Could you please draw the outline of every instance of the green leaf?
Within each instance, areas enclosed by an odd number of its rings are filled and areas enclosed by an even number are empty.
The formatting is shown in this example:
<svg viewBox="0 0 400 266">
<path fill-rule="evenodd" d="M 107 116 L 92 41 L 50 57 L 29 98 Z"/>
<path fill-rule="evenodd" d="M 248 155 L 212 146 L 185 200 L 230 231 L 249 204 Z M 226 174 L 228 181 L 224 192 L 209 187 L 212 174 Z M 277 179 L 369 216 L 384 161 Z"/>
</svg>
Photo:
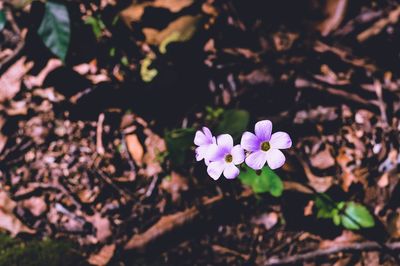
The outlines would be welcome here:
<svg viewBox="0 0 400 266">
<path fill-rule="evenodd" d="M 249 122 L 250 116 L 248 112 L 244 110 L 227 110 L 229 111 L 225 111 L 222 115 L 222 119 L 219 124 L 217 128 L 217 134 L 231 134 L 234 139 L 238 139 L 247 128 Z"/>
<path fill-rule="evenodd" d="M 317 209 L 317 218 L 322 218 L 329 219 L 334 218 L 334 215 L 335 205 L 331 203 L 333 202 L 332 200 L 327 194 L 321 193 L 322 194 L 317 194 L 315 198 L 315 206 Z"/>
<path fill-rule="evenodd" d="M 283 184 L 279 176 L 274 172 L 266 165 L 261 171 L 256 171 L 246 166 L 240 172 L 239 178 L 243 184 L 250 186 L 255 193 L 263 193 L 268 192 L 272 195 L 276 197 L 282 196 L 283 188 Z"/>
<path fill-rule="evenodd" d="M 51 1 L 47 1 L 45 7 L 45 13 L 39 28 L 38 31 L 39 36 L 41 37 L 44 43 L 52 52 L 54 54 L 64 61 L 65 60 L 70 42 L 70 21 L 68 11 L 65 5 L 57 2 Z"/>
<path fill-rule="evenodd" d="M 184 129 L 176 129 L 165 133 L 165 139 L 170 159 L 174 165 L 179 166 L 183 165 L 185 161 L 186 155 L 190 149 L 193 144 L 195 133 L 195 128 L 188 128 Z"/>
<path fill-rule="evenodd" d="M 346 207 L 345 211 L 344 212 L 341 216 L 342 224 L 345 228 L 352 230 L 358 230 L 362 228 L 369 228 L 374 226 L 375 222 L 373 217 L 370 213 L 368 209 L 364 206 L 360 204 L 353 202 L 349 202 Z"/>
<path fill-rule="evenodd" d="M 104 22 L 102 21 L 100 17 L 98 17 L 88 16 L 85 20 L 85 24 L 90 25 L 94 34 L 96 37 L 96 39 L 100 39 L 102 32 L 105 28 Z"/>
<path fill-rule="evenodd" d="M 0 10 L 0 30 L 1 32 L 4 28 L 6 24 L 6 18 L 4 10 Z"/>
<path fill-rule="evenodd" d="M 335 209 L 333 213 L 333 221 L 336 226 L 339 226 L 341 222 L 341 216 L 339 214 L 338 210 Z"/>
</svg>

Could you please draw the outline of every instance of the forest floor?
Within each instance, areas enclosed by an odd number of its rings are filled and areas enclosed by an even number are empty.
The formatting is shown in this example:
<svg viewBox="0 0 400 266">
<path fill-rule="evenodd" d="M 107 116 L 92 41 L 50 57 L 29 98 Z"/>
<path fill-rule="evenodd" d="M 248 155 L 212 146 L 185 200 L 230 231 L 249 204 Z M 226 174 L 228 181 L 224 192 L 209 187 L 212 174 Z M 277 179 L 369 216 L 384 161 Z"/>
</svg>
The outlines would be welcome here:
<svg viewBox="0 0 400 266">
<path fill-rule="evenodd" d="M 45 239 L 67 239 L 79 247 L 74 249 L 89 263 L 95 265 L 281 265 L 289 264 L 326 265 L 398 265 L 400 250 L 400 184 L 399 180 L 400 110 L 400 4 L 396 1 L 369 2 L 340 0 L 316 1 L 211 1 L 101 1 L 65 1 L 71 22 L 70 44 L 65 60 L 60 60 L 49 51 L 37 33 L 46 5 L 37 1 L 18 9 L 13 1 L 5 1 L 4 6 L 7 22 L 0 34 L 0 227 L 12 237 L 26 241 Z M 205 125 L 216 131 L 228 110 L 241 110 L 250 116 L 245 126 L 251 131 L 255 122 L 266 118 L 273 122 L 275 131 L 289 132 L 294 146 L 285 152 L 287 163 L 276 172 L 283 179 L 284 191 L 280 198 L 267 193 L 256 194 L 237 180 L 211 180 L 204 165 L 194 162 L 193 131 Z M 334 201 L 354 201 L 364 204 L 375 218 L 374 228 L 352 231 L 335 225 L 331 220 L 316 218 L 315 192 L 328 194 Z"/>
</svg>

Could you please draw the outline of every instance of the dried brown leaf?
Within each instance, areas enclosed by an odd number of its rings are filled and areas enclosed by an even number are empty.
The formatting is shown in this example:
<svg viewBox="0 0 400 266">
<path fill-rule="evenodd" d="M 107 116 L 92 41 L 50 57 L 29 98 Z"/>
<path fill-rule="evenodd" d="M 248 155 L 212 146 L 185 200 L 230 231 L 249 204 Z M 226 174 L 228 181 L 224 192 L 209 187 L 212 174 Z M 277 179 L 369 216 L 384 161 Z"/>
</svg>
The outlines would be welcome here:
<svg viewBox="0 0 400 266">
<path fill-rule="evenodd" d="M 96 229 L 96 237 L 99 242 L 104 242 L 112 234 L 111 229 L 110 220 L 106 217 L 102 217 L 100 213 L 97 213 L 92 216 L 87 217 L 87 220 L 93 224 L 93 225 Z"/>
<path fill-rule="evenodd" d="M 329 145 L 325 145 L 325 147 L 323 150 L 311 155 L 310 158 L 311 165 L 315 168 L 321 169 L 322 170 L 327 169 L 335 165 L 335 161 L 330 151 Z"/>
<path fill-rule="evenodd" d="M 31 229 L 26 226 L 14 215 L 13 211 L 16 206 L 16 203 L 8 197 L 7 193 L 4 191 L 0 191 L 0 228 L 4 229 L 10 232 L 12 236 L 16 236 L 18 233 L 22 232 L 31 233 L 35 233 L 35 231 Z"/>
<path fill-rule="evenodd" d="M 144 150 L 142 144 L 141 144 L 139 139 L 136 134 L 130 134 L 125 136 L 125 140 L 126 142 L 127 148 L 130 154 L 137 165 L 142 166 L 143 162 Z"/>
<path fill-rule="evenodd" d="M 264 225 L 267 230 L 269 230 L 277 224 L 279 220 L 279 215 L 275 212 L 271 212 L 269 213 L 265 213 L 260 216 L 253 219 L 253 223 L 257 224 L 258 225 Z"/>
<path fill-rule="evenodd" d="M 201 15 L 193 16 L 189 15 L 185 15 L 178 18 L 170 23 L 165 29 L 161 30 L 157 30 L 153 28 L 144 28 L 143 32 L 146 38 L 146 42 L 149 44 L 162 46 L 162 43 L 166 41 L 164 40 L 171 39 L 170 42 L 174 41 L 178 41 L 183 42 L 189 40 L 193 35 L 197 29 L 197 25 L 200 19 L 201 19 Z"/>
<path fill-rule="evenodd" d="M 139 22 L 145 11 L 145 7 L 151 7 L 168 9 L 170 11 L 174 13 L 178 12 L 184 8 L 190 6 L 193 2 L 193 0 L 156 0 L 152 2 L 144 2 L 139 4 L 134 1 L 130 6 L 125 9 L 120 13 L 122 20 L 126 23 L 129 28 L 133 22 Z"/>
<path fill-rule="evenodd" d="M 110 244 L 112 245 L 106 245 L 101 248 L 100 251 L 96 253 L 91 255 L 88 259 L 88 262 L 93 265 L 100 266 L 107 265 L 113 256 L 116 248 L 116 245 L 114 244 Z"/>
<path fill-rule="evenodd" d="M 143 175 L 148 177 L 153 176 L 162 172 L 162 168 L 158 159 L 158 155 L 166 151 L 166 145 L 164 139 L 163 139 L 154 133 L 149 129 L 145 129 L 144 132 L 147 136 L 145 143 L 145 147 L 146 151 L 143 157 L 143 162 L 146 167 L 139 170 L 139 174 Z"/>
<path fill-rule="evenodd" d="M 26 57 L 22 57 L 3 74 L 0 77 L 0 103 L 11 99 L 19 92 L 21 85 L 21 81 L 25 74 L 32 68 L 33 64 L 26 62 Z"/>
<path fill-rule="evenodd" d="M 38 216 L 45 212 L 47 208 L 47 205 L 43 197 L 31 197 L 31 198 L 24 200 L 20 203 L 22 203 L 22 207 L 28 209 L 34 216 Z"/>
<path fill-rule="evenodd" d="M 173 171 L 174 172 L 171 172 L 170 178 L 164 178 L 161 184 L 161 188 L 166 191 L 171 195 L 173 203 L 174 202 L 176 202 L 180 200 L 182 191 L 187 191 L 189 188 L 187 179 L 179 174 Z"/>
<path fill-rule="evenodd" d="M 327 2 L 326 0 L 325 8 L 324 12 L 326 16 L 325 20 L 324 20 L 317 25 L 317 30 L 319 30 L 322 36 L 327 36 L 331 32 L 337 28 L 343 20 L 347 8 L 348 2 L 347 0 L 328 0 Z"/>
</svg>

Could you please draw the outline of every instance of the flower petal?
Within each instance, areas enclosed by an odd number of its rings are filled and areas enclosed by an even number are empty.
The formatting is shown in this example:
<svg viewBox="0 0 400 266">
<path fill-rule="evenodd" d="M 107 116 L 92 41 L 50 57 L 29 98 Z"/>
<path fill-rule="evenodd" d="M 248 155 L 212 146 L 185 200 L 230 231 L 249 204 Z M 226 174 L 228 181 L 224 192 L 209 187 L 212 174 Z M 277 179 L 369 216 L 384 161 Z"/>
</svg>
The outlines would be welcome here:
<svg viewBox="0 0 400 266">
<path fill-rule="evenodd" d="M 272 122 L 269 120 L 264 120 L 257 122 L 255 126 L 255 135 L 262 141 L 269 141 L 271 136 L 272 128 Z"/>
<path fill-rule="evenodd" d="M 215 161 L 210 163 L 208 166 L 207 171 L 211 178 L 212 178 L 215 180 L 217 180 L 221 175 L 224 170 L 225 166 L 225 161 L 223 160 L 218 160 L 220 161 Z"/>
<path fill-rule="evenodd" d="M 228 179 L 233 179 L 235 178 L 239 175 L 240 171 L 233 163 L 229 163 L 231 164 L 227 164 L 223 172 L 224 176 Z"/>
<path fill-rule="evenodd" d="M 263 151 L 257 151 L 252 153 L 246 158 L 246 160 L 245 161 L 248 166 L 255 170 L 260 170 L 265 164 L 267 160 L 267 153 Z"/>
<path fill-rule="evenodd" d="M 195 145 L 199 146 L 203 145 L 208 144 L 208 140 L 206 136 L 202 131 L 198 130 L 195 135 L 194 142 Z"/>
<path fill-rule="evenodd" d="M 250 132 L 244 132 L 241 139 L 241 147 L 248 151 L 252 151 L 251 152 L 260 150 L 260 142 L 257 137 L 257 136 Z"/>
<path fill-rule="evenodd" d="M 292 145 L 292 141 L 289 135 L 285 132 L 277 132 L 271 135 L 270 146 L 273 149 L 286 149 L 291 147 Z"/>
<path fill-rule="evenodd" d="M 228 153 L 230 152 L 233 147 L 233 138 L 228 134 L 223 134 L 217 137 L 217 143 L 220 148 L 224 150 Z"/>
<path fill-rule="evenodd" d="M 211 150 L 206 155 L 208 160 L 212 161 L 216 161 L 223 160 L 226 154 L 230 152 L 225 149 L 226 148 L 221 147 L 216 144 L 211 144 L 212 146 Z"/>
<path fill-rule="evenodd" d="M 232 148 L 231 153 L 231 154 L 233 158 L 233 163 L 236 165 L 240 164 L 244 161 L 245 157 L 245 154 L 243 149 L 240 145 L 236 145 Z"/>
<path fill-rule="evenodd" d="M 212 144 L 206 145 L 206 151 L 205 156 L 204 158 L 208 160 L 213 161 L 220 159 L 225 155 L 223 153 L 219 154 L 219 147 L 214 143 Z"/>
<path fill-rule="evenodd" d="M 199 161 L 200 161 L 205 158 L 206 153 L 207 149 L 206 150 L 206 145 L 202 145 L 204 146 L 200 146 L 195 149 L 196 156 L 196 160 Z"/>
<path fill-rule="evenodd" d="M 268 166 L 272 169 L 276 169 L 282 166 L 285 162 L 285 157 L 283 153 L 280 150 L 276 149 L 271 149 L 266 152 L 267 156 L 267 160 Z"/>
<path fill-rule="evenodd" d="M 208 140 L 212 140 L 213 137 L 211 132 L 209 128 L 205 127 L 202 127 L 202 129 L 204 133 Z"/>
</svg>

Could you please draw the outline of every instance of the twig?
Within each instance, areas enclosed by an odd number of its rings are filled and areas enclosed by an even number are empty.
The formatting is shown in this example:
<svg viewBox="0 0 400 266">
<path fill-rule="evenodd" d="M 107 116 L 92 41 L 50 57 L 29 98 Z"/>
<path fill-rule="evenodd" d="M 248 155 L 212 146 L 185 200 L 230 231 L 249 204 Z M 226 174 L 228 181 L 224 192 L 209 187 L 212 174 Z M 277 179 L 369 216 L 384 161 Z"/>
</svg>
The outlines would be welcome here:
<svg viewBox="0 0 400 266">
<path fill-rule="evenodd" d="M 149 186 L 145 194 L 146 197 L 150 197 L 152 194 L 158 180 L 158 175 L 154 175 L 152 181 Z"/>
<path fill-rule="evenodd" d="M 377 243 L 373 242 L 366 242 L 362 243 L 353 243 L 340 246 L 337 246 L 325 249 L 312 251 L 307 253 L 295 255 L 283 258 L 272 257 L 263 265 L 268 266 L 283 265 L 292 264 L 297 264 L 309 260 L 313 260 L 322 257 L 342 252 L 346 252 L 351 253 L 351 252 L 372 251 L 378 251 L 383 250 L 382 246 Z M 393 251 L 400 250 L 400 242 L 389 243 L 386 246 Z"/>
<path fill-rule="evenodd" d="M 98 154 L 100 155 L 104 155 L 105 150 L 102 141 L 102 139 L 103 125 L 105 117 L 104 113 L 101 113 L 98 118 L 97 126 L 96 131 L 96 149 Z"/>
<path fill-rule="evenodd" d="M 374 105 L 369 100 L 365 99 L 354 93 L 350 93 L 346 91 L 331 87 L 325 87 L 315 82 L 307 80 L 303 78 L 299 77 L 300 78 L 297 78 L 295 82 L 295 86 L 300 89 L 310 88 L 315 89 L 319 91 L 326 92 L 337 97 L 354 102 L 354 103 L 362 105 L 367 108 L 371 109 L 372 108 L 374 109 L 378 107 Z"/>
<path fill-rule="evenodd" d="M 362 32 L 357 36 L 357 40 L 360 42 L 364 42 L 365 41 L 371 37 L 380 33 L 384 28 L 390 24 L 394 24 L 398 21 L 400 14 L 400 6 L 397 7 L 397 8 L 389 12 L 388 17 L 380 19 L 369 28 Z"/>
<path fill-rule="evenodd" d="M 122 196 L 127 197 L 125 198 L 131 199 L 135 196 L 129 192 L 128 192 L 123 189 L 122 189 L 115 184 L 111 178 L 106 175 L 103 171 L 99 169 L 94 169 L 96 170 L 89 170 L 94 174 L 95 174 L 101 178 L 105 183 L 109 185 L 115 190 Z"/>
<path fill-rule="evenodd" d="M 213 244 L 212 247 L 213 251 L 219 253 L 224 254 L 228 254 L 235 255 L 233 256 L 239 257 L 246 261 L 248 261 L 250 259 L 250 255 L 241 253 L 237 251 L 231 249 L 218 245 Z"/>
<path fill-rule="evenodd" d="M 142 252 L 146 250 L 149 245 L 155 242 L 159 239 L 184 227 L 193 222 L 200 217 L 201 211 L 210 209 L 214 207 L 225 199 L 222 195 L 218 195 L 211 198 L 202 199 L 201 206 L 197 207 L 195 206 L 183 211 L 168 215 L 164 216 L 155 224 L 142 234 L 137 234 L 131 237 L 129 241 L 125 244 L 124 249 L 127 250 Z M 238 199 L 244 199 L 249 197 L 254 194 L 249 190 L 246 190 L 238 196 Z"/>
</svg>

